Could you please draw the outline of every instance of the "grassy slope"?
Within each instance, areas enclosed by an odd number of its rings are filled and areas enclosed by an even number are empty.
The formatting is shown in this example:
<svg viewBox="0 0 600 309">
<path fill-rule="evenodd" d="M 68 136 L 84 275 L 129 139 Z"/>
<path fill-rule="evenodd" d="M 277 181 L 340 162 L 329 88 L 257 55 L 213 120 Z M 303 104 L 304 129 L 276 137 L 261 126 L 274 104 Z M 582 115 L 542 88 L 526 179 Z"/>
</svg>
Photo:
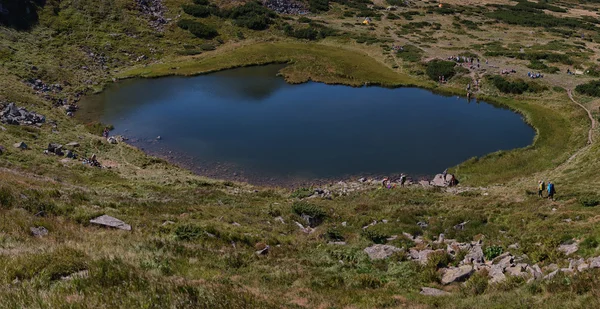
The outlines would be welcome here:
<svg viewBox="0 0 600 309">
<path fill-rule="evenodd" d="M 242 46 L 226 45 L 217 49 L 218 58 L 209 52 L 197 57 L 178 58 L 168 50 L 182 44 L 200 44 L 177 29 L 169 29 L 160 40 L 144 29 L 144 21 L 123 9 L 129 27 L 140 27 L 137 39 L 116 38 L 106 35 L 107 29 L 126 23 L 102 24 L 99 30 L 58 34 L 41 26 L 28 34 L 2 29 L 2 46 L 14 46 L 13 60 L 4 63 L 0 73 L 0 97 L 43 113 L 58 122 L 58 134 L 47 125 L 37 129 L 7 126 L 7 132 L 0 132 L 0 144 L 9 148 L 0 161 L 0 307 L 58 308 L 173 307 L 185 308 L 296 307 L 421 307 L 470 308 L 494 305 L 500 308 L 542 307 L 547 308 L 598 307 L 598 272 L 594 272 L 571 279 L 527 284 L 516 279 L 502 285 L 488 287 L 484 295 L 458 285 L 448 288 L 454 295 L 436 300 L 418 295 L 420 286 L 439 286 L 435 265 L 420 267 L 398 258 L 372 263 L 361 250 L 373 243 L 361 235 L 363 225 L 386 218 L 391 223 L 375 226 L 381 234 L 422 233 L 428 240 L 445 231 L 447 237 L 466 241 L 485 234 L 484 244 L 506 247 L 518 241 L 522 247 L 513 254 L 526 253 L 532 262 L 566 264 L 556 245 L 567 239 L 600 239 L 596 208 L 582 207 L 576 198 L 600 188 L 597 174 L 599 146 L 595 143 L 570 162 L 556 167 L 587 140 L 587 124 L 584 113 L 573 106 L 562 93 L 545 92 L 542 98 L 531 95 L 511 98 L 505 104 L 524 113 L 541 134 L 532 148 L 490 156 L 476 163 L 468 162 L 459 167 L 459 173 L 474 184 L 494 180 L 495 185 L 461 194 L 419 189 L 371 190 L 334 198 L 310 200 L 328 214 L 328 219 L 310 235 L 300 232 L 293 221 L 302 221 L 291 209 L 290 191 L 211 181 L 149 157 L 125 144 L 109 145 L 33 93 L 19 80 L 28 76 L 31 63 L 43 69 L 49 79 L 72 81 L 72 89 L 87 88 L 82 79 L 98 80 L 97 88 L 117 70 L 130 67 L 139 54 L 151 54 L 147 44 L 155 44 L 168 55 L 157 54 L 151 58 L 170 60 L 163 65 L 136 68 L 127 74 L 191 74 L 247 64 L 293 61 L 283 74 L 292 82 L 314 80 L 362 85 L 365 81 L 390 85 L 414 84 L 430 86 L 421 79 L 401 75 L 382 65 L 381 55 L 368 47 L 364 48 L 328 41 L 326 45 L 287 42 Z M 61 164 L 58 158 L 41 155 L 41 150 L 50 142 L 67 143 L 74 140 L 80 142 L 79 154 L 87 156 L 96 152 L 100 160 L 113 166 L 110 170 L 88 169 L 75 162 Z M 96 67 L 87 72 L 78 68 L 90 62 L 77 44 L 87 37 L 93 46 L 117 45 L 137 55 L 126 58 L 121 51 L 105 50 L 109 55 L 124 58 L 107 73 Z M 558 180 L 559 201 L 553 203 L 525 194 L 536 185 L 534 178 L 547 177 Z M 104 212 L 122 219 L 135 227 L 131 233 L 92 227 L 87 220 Z M 327 245 L 327 232 L 335 229 L 346 239 L 348 246 Z M 90 277 L 65 282 L 60 277 L 86 268 Z M 51 233 L 43 239 L 31 237 L 29 228 L 44 225 Z M 273 246 L 267 257 L 253 255 L 260 242 Z M 576 253 L 584 257 L 599 255 L 598 249 L 590 244 Z M 33 149 L 22 152 L 9 147 L 22 139 Z M 390 244 L 405 248 L 410 244 L 401 237 Z M 454 224 L 469 220 L 466 230 L 453 230 Z M 426 220 L 431 226 L 422 232 L 415 224 Z M 81 30 L 87 28 L 88 19 L 76 19 Z M 180 1 L 168 1 L 173 16 Z M 237 30 L 225 23 L 227 36 Z M 591 107 L 595 103 L 585 98 L 576 98 Z M 47 216 L 33 216 L 43 209 Z M 274 219 L 282 215 L 284 224 Z"/>
</svg>

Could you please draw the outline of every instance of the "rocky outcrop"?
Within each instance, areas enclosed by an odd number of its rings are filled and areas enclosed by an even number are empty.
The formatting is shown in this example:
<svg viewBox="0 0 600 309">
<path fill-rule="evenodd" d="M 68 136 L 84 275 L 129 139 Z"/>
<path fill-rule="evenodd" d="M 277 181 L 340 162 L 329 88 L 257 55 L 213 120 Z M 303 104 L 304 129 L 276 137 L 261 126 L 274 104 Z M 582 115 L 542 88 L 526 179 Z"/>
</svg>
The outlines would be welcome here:
<svg viewBox="0 0 600 309">
<path fill-rule="evenodd" d="M 161 32 L 164 30 L 164 26 L 170 21 L 164 17 L 164 13 L 166 12 L 166 8 L 162 2 L 162 0 L 134 0 L 139 10 L 149 21 L 150 27 L 157 31 Z"/>
<path fill-rule="evenodd" d="M 41 227 L 31 227 L 30 230 L 33 236 L 38 237 L 43 237 L 48 235 L 48 231 L 45 227 L 39 226 Z"/>
<path fill-rule="evenodd" d="M 576 242 L 572 242 L 574 243 L 563 244 L 558 247 L 558 250 L 562 252 L 567 256 L 572 254 L 578 251 L 578 245 Z"/>
<path fill-rule="evenodd" d="M 372 260 L 376 260 L 388 258 L 397 252 L 400 252 L 404 250 L 390 245 L 387 245 L 377 244 L 370 247 L 365 248 L 364 251 L 369 257 Z"/>
<path fill-rule="evenodd" d="M 26 109 L 17 107 L 14 103 L 10 103 L 4 106 L 0 112 L 0 122 L 13 125 L 40 125 L 46 121 L 45 116 L 32 112 L 28 112 Z"/>
</svg>

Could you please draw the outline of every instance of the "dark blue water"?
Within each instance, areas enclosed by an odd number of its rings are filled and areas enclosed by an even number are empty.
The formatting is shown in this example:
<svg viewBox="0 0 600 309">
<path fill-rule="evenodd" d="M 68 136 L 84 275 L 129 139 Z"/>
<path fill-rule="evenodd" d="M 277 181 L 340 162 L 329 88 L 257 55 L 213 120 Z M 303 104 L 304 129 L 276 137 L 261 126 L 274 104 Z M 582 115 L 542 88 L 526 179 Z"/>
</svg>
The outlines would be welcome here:
<svg viewBox="0 0 600 309">
<path fill-rule="evenodd" d="M 173 77 L 124 81 L 83 102 L 80 116 L 115 125 L 114 133 L 130 137 L 133 144 L 151 153 L 166 156 L 207 176 L 238 179 L 253 182 L 269 179 L 283 182 L 322 178 L 340 178 L 365 174 L 387 175 L 403 172 L 412 175 L 429 175 L 438 173 L 469 158 L 497 151 L 523 147 L 531 144 L 536 132 L 516 113 L 484 103 L 469 102 L 463 98 L 441 96 L 422 89 L 410 88 L 389 89 L 377 87 L 356 88 L 312 83 L 291 86 L 275 75 L 281 66 L 267 66 L 231 70 L 195 77 Z"/>
</svg>

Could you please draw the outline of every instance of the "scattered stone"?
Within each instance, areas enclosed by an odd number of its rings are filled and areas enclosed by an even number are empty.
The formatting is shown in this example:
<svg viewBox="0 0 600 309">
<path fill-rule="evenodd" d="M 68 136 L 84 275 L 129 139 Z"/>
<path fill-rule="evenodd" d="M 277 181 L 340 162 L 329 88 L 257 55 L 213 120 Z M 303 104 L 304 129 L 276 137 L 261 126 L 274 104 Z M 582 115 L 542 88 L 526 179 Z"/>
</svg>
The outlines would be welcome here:
<svg viewBox="0 0 600 309">
<path fill-rule="evenodd" d="M 167 220 L 168 221 L 163 222 L 162 225 L 163 226 L 165 226 L 175 224 L 175 222 Z"/>
<path fill-rule="evenodd" d="M 62 151 L 63 145 L 58 144 L 54 143 L 51 143 L 48 145 L 47 152 L 50 153 L 60 156 L 63 156 L 64 154 Z"/>
<path fill-rule="evenodd" d="M 285 223 L 284 219 L 280 216 L 277 217 L 273 220 L 280 222 L 281 224 L 285 224 Z"/>
<path fill-rule="evenodd" d="M 258 255 L 265 255 L 269 253 L 270 247 L 271 246 L 267 245 L 264 248 L 264 249 L 256 251 L 255 253 Z"/>
<path fill-rule="evenodd" d="M 510 267 L 507 267 L 504 271 L 512 276 L 518 276 L 520 277 L 525 275 L 526 273 L 524 272 L 525 268 L 520 264 L 519 265 Z"/>
<path fill-rule="evenodd" d="M 533 279 L 536 280 L 542 279 L 543 275 L 542 271 L 538 265 L 537 264 L 532 266 L 530 265 L 527 266 L 526 271 L 530 273 Z"/>
<path fill-rule="evenodd" d="M 329 245 L 346 245 L 346 242 L 342 241 L 337 241 L 333 242 L 328 242 Z"/>
<path fill-rule="evenodd" d="M 120 220 L 116 218 L 107 215 L 103 215 L 94 219 L 90 220 L 90 223 L 92 223 L 104 226 L 111 227 L 115 228 L 129 231 L 131 230 L 131 226 Z"/>
<path fill-rule="evenodd" d="M 549 265 L 544 268 L 545 272 L 551 272 L 559 269 L 558 265 L 553 263 Z"/>
<path fill-rule="evenodd" d="M 45 227 L 39 226 L 41 227 L 31 227 L 30 230 L 34 237 L 42 237 L 47 236 L 49 232 L 48 231 Z"/>
<path fill-rule="evenodd" d="M 264 5 L 268 8 L 280 14 L 299 15 L 303 15 L 309 13 L 309 11 L 304 3 L 300 1 L 288 0 L 265 0 Z"/>
<path fill-rule="evenodd" d="M 315 231 L 313 230 L 315 229 L 313 229 L 309 227 L 305 227 L 301 224 L 298 222 L 294 221 L 295 224 L 299 227 L 301 231 L 307 234 L 309 234 Z"/>
<path fill-rule="evenodd" d="M 29 149 L 28 148 L 28 146 L 23 142 L 19 142 L 12 145 L 16 148 L 19 148 L 23 150 Z"/>
<path fill-rule="evenodd" d="M 364 249 L 364 252 L 368 255 L 371 260 L 375 260 L 384 259 L 389 257 L 393 255 L 394 253 L 404 251 L 400 248 L 398 248 L 394 246 L 388 245 L 387 245 L 378 244 L 371 246 Z"/>
<path fill-rule="evenodd" d="M 423 265 L 425 265 L 428 261 L 429 257 L 432 253 L 439 252 L 444 252 L 446 251 L 442 249 L 436 250 L 427 249 L 420 251 L 419 251 L 415 249 L 410 249 L 409 252 L 409 256 L 414 260 L 418 262 Z"/>
<path fill-rule="evenodd" d="M 232 225 L 239 227 L 242 225 L 236 222 L 233 222 Z"/>
<path fill-rule="evenodd" d="M 563 244 L 558 247 L 558 250 L 562 252 L 566 255 L 570 255 L 574 253 L 578 250 L 578 244 L 575 242 L 574 242 L 570 244 Z"/>
<path fill-rule="evenodd" d="M 420 221 L 416 223 L 418 224 L 417 225 L 423 229 L 425 229 L 429 226 L 428 225 L 426 222 Z"/>
<path fill-rule="evenodd" d="M 431 296 L 445 296 L 451 294 L 445 291 L 433 288 L 426 287 L 422 287 L 421 290 L 420 294 L 422 295 Z"/>
<path fill-rule="evenodd" d="M 347 226 L 347 222 L 345 221 L 340 224 L 345 227 Z"/>
<path fill-rule="evenodd" d="M 441 283 L 445 285 L 455 282 L 463 281 L 467 279 L 472 275 L 474 271 L 473 266 L 469 265 L 465 265 L 458 267 L 454 267 L 446 269 L 441 279 Z"/>
<path fill-rule="evenodd" d="M 81 145 L 77 142 L 71 142 L 67 144 L 64 146 L 71 147 L 78 147 Z"/>
</svg>

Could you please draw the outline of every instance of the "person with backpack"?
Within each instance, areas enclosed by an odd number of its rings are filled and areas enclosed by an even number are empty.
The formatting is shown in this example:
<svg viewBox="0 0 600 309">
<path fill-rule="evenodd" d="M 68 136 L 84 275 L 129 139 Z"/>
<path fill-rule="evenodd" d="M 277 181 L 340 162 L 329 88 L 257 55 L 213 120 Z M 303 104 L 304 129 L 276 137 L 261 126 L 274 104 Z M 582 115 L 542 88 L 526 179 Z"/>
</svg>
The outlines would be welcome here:
<svg viewBox="0 0 600 309">
<path fill-rule="evenodd" d="M 545 189 L 545 184 L 543 180 L 540 180 L 538 183 L 538 195 L 539 197 L 543 197 L 543 192 L 546 188 Z"/>
<path fill-rule="evenodd" d="M 551 182 L 549 182 L 547 186 L 548 198 L 549 199 L 554 200 L 554 195 L 556 192 L 554 184 Z"/>
<path fill-rule="evenodd" d="M 405 174 L 401 174 L 400 179 L 400 183 L 401 187 L 404 187 L 405 185 L 406 180 L 406 176 Z"/>
</svg>

